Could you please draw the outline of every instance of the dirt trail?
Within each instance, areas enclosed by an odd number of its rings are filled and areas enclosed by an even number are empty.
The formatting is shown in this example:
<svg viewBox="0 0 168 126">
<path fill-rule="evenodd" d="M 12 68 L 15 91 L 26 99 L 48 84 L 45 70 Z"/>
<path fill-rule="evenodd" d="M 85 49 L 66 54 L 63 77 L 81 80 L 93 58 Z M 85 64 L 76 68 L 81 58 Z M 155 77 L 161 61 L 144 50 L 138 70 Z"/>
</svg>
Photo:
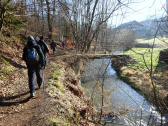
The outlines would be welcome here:
<svg viewBox="0 0 168 126">
<path fill-rule="evenodd" d="M 0 126 L 22 126 L 31 125 L 31 121 L 39 114 L 42 109 L 42 105 L 44 102 L 46 95 L 45 90 L 44 92 L 43 88 L 36 90 L 36 94 L 35 98 L 30 98 L 29 95 L 30 97 L 28 86 L 27 79 L 26 70 L 22 70 L 26 73 L 21 75 L 26 77 L 20 78 L 18 78 L 19 80 L 16 79 L 14 83 L 13 81 L 13 84 L 8 84 L 11 86 L 9 86 L 10 88 L 8 93 L 7 96 L 1 96 L 0 100 Z M 45 76 L 50 71 L 48 66 L 45 71 Z M 46 85 L 49 76 L 46 76 L 45 79 Z M 13 91 L 10 91 L 11 88 L 11 90 L 14 88 L 16 89 Z M 20 81 L 20 83 L 15 83 L 16 81 Z M 18 72 L 17 74 L 19 75 Z"/>
<path fill-rule="evenodd" d="M 44 89 L 42 86 L 41 89 L 37 89 L 37 83 L 36 86 L 36 94 L 35 98 L 30 98 L 30 95 L 28 85 L 27 69 L 23 68 L 16 68 L 15 73 L 8 78 L 12 80 L 5 82 L 5 84 L 1 84 L 0 97 L 0 126 L 30 126 L 34 119 L 36 119 L 40 117 L 43 112 L 44 115 L 44 104 L 46 104 L 48 95 L 47 94 L 45 91 L 48 83 L 49 75 L 48 73 L 51 73 L 50 64 L 51 63 L 49 63 L 44 71 L 45 83 Z M 50 59 L 55 59 L 55 57 L 51 57 Z"/>
<path fill-rule="evenodd" d="M 70 125 L 74 126 L 78 125 L 85 126 L 93 126 L 95 125 L 87 121 L 84 117 L 86 113 L 91 111 L 89 110 L 93 108 L 89 106 L 88 101 L 85 97 L 79 84 L 77 79 L 75 78 L 75 74 L 71 68 L 67 64 L 61 60 L 57 60 L 61 58 L 54 56 L 50 57 L 48 65 L 45 70 L 45 87 L 41 89 L 36 90 L 36 94 L 35 98 L 29 98 L 30 94 L 29 93 L 27 78 L 27 69 L 23 68 L 17 68 L 16 72 L 10 77 L 9 81 L 4 84 L 0 84 L 2 88 L 1 87 L 0 94 L 0 126 L 44 126 L 53 124 L 53 123 L 59 126 L 65 126 Z M 54 66 L 56 66 L 61 73 L 64 73 L 58 78 L 56 78 L 57 83 L 52 80 L 52 75 L 55 70 Z M 82 114 L 82 117 L 77 114 Z"/>
</svg>

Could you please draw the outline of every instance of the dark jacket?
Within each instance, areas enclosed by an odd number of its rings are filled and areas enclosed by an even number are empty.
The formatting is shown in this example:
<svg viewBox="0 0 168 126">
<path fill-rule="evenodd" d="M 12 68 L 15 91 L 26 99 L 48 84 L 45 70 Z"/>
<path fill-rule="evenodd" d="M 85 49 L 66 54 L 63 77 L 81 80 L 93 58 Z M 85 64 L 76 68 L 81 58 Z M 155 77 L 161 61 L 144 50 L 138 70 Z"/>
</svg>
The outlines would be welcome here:
<svg viewBox="0 0 168 126">
<path fill-rule="evenodd" d="M 45 67 L 45 58 L 42 51 L 40 47 L 36 42 L 32 40 L 28 40 L 27 43 L 28 44 L 24 47 L 23 52 L 22 59 L 27 63 L 25 64 L 29 67 L 30 66 L 32 66 L 32 64 L 30 63 L 26 60 L 27 58 L 26 59 L 27 55 L 28 49 L 33 48 L 35 48 L 39 56 L 39 62 L 37 64 L 33 64 L 36 66 L 38 66 L 42 68 L 43 67 Z"/>
<path fill-rule="evenodd" d="M 40 40 L 37 42 L 38 46 L 39 44 L 41 48 L 44 55 L 45 57 L 47 52 L 48 53 L 49 53 L 49 49 L 47 45 L 43 40 Z"/>
<path fill-rule="evenodd" d="M 56 48 L 57 45 L 53 40 L 50 44 L 51 49 Z"/>
</svg>

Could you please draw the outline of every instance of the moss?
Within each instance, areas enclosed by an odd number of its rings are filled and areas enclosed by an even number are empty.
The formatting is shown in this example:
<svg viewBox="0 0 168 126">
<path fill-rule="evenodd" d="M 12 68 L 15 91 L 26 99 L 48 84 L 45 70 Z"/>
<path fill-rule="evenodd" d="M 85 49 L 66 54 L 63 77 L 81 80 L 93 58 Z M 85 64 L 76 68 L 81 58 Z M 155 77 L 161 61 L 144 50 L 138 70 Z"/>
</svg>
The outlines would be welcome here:
<svg viewBox="0 0 168 126">
<path fill-rule="evenodd" d="M 52 78 L 55 80 L 59 80 L 57 79 L 61 76 L 61 72 L 60 71 L 56 69 L 53 73 L 52 76 Z"/>
<path fill-rule="evenodd" d="M 59 81 L 56 81 L 53 85 L 57 88 L 63 93 L 65 93 L 65 88 L 63 84 Z"/>
<path fill-rule="evenodd" d="M 71 124 L 68 120 L 62 119 L 58 117 L 54 117 L 56 118 L 51 118 L 50 120 L 50 124 L 53 126 L 71 126 Z"/>
<path fill-rule="evenodd" d="M 5 76 L 0 74 L 0 80 L 2 81 L 6 80 L 6 77 Z"/>
<path fill-rule="evenodd" d="M 1 63 L 6 65 L 10 65 L 10 63 L 2 57 L 1 53 L 0 55 L 0 59 Z"/>
<path fill-rule="evenodd" d="M 5 75 L 9 75 L 13 73 L 15 69 L 13 69 L 15 68 L 10 65 L 7 65 L 5 66 L 0 69 L 0 73 L 3 73 Z"/>
<path fill-rule="evenodd" d="M 49 93 L 51 96 L 55 96 L 56 92 L 60 91 L 63 95 L 65 92 L 65 88 L 63 84 L 59 81 L 54 82 L 56 81 L 53 82 L 51 79 L 49 82 Z"/>
<path fill-rule="evenodd" d="M 53 65 L 54 67 L 54 71 L 51 76 L 52 77 L 49 81 L 49 84 L 54 86 L 54 87 L 58 89 L 63 93 L 65 93 L 65 88 L 63 84 L 60 79 L 63 75 L 63 73 L 57 65 Z"/>
</svg>

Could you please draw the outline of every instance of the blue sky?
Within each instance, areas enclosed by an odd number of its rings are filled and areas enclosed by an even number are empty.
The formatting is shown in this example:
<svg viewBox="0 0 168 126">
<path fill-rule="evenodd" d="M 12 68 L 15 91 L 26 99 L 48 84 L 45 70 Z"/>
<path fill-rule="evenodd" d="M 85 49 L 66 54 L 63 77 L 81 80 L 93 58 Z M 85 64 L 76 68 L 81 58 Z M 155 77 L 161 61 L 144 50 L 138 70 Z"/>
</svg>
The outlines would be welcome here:
<svg viewBox="0 0 168 126">
<path fill-rule="evenodd" d="M 125 14 L 124 15 L 115 17 L 113 17 L 113 24 L 119 25 L 119 24 L 135 20 L 138 21 L 142 21 L 147 19 L 154 18 L 163 17 L 161 16 L 165 15 L 166 2 L 166 0 L 132 0 L 135 2 L 131 4 L 129 4 L 129 8 L 125 8 L 121 10 L 118 11 L 117 14 L 121 14 L 121 12 Z"/>
</svg>

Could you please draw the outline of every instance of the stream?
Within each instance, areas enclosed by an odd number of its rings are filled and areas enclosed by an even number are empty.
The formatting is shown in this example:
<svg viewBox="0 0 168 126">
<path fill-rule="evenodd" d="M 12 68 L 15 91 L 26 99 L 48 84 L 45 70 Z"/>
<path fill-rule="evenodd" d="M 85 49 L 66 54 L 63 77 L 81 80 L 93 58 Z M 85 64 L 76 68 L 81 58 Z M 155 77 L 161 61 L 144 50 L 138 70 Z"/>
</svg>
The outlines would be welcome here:
<svg viewBox="0 0 168 126">
<path fill-rule="evenodd" d="M 90 97 L 93 97 L 93 102 L 99 111 L 101 107 L 101 87 L 103 83 L 104 85 L 104 105 L 103 110 L 108 113 L 112 113 L 117 116 L 107 116 L 102 119 L 107 124 L 104 126 L 155 126 L 159 126 L 161 120 L 159 112 L 156 111 L 155 107 L 151 104 L 140 94 L 132 88 L 129 85 L 118 78 L 115 71 L 112 67 L 111 63 L 111 59 L 94 59 L 87 63 L 84 74 L 82 76 L 82 85 L 85 89 L 86 94 Z M 165 124 L 166 120 L 167 119 L 163 118 L 162 119 Z"/>
</svg>

